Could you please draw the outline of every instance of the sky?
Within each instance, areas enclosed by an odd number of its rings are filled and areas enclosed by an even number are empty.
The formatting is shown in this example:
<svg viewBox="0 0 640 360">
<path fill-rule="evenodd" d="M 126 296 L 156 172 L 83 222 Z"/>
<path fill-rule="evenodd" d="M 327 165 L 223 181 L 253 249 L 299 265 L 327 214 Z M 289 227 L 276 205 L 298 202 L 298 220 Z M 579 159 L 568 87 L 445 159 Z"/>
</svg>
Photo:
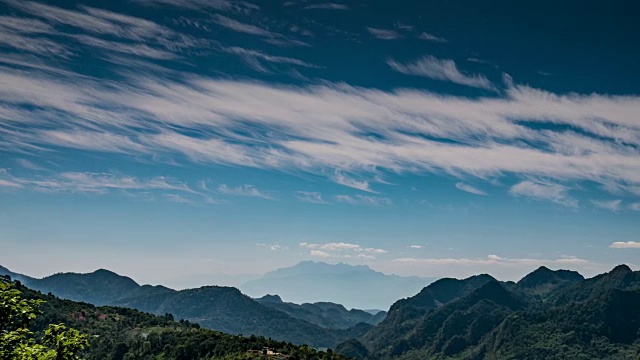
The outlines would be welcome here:
<svg viewBox="0 0 640 360">
<path fill-rule="evenodd" d="M 591 277 L 623 262 L 637 269 L 640 262 L 640 49 L 636 42 L 640 32 L 632 2 L 539 1 L 533 2 L 367 1 L 359 2 L 190 0 L 46 1 L 0 0 L 0 265 L 37 277 L 64 271 L 87 272 L 104 267 L 142 282 L 182 288 L 215 283 L 237 285 L 249 278 L 305 260 L 362 264 L 385 273 L 434 277 L 487 273 L 513 281 L 539 266 L 573 269 Z"/>
</svg>

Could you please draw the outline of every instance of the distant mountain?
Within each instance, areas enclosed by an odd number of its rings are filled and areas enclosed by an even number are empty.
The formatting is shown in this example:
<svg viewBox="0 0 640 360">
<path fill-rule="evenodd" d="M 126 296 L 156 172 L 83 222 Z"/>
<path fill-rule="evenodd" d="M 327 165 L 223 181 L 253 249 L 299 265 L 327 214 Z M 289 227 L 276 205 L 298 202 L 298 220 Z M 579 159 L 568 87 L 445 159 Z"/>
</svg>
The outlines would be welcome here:
<svg viewBox="0 0 640 360">
<path fill-rule="evenodd" d="M 276 293 L 287 301 L 295 303 L 304 303 L 322 301 L 342 304 L 347 308 L 371 308 L 388 309 L 391 304 L 400 298 L 412 295 L 434 280 L 429 278 L 411 277 L 405 277 L 394 275 L 388 275 L 375 271 L 365 265 L 355 266 L 342 263 L 333 265 L 322 262 L 304 261 L 294 266 L 280 269 L 265 274 L 262 278 L 246 282 L 239 288 L 245 293 L 253 297 L 259 297 L 269 294 Z"/>
<path fill-rule="evenodd" d="M 208 328 L 232 334 L 258 335 L 300 344 L 307 344 L 317 347 L 332 347 L 347 339 L 360 336 L 370 329 L 373 325 L 352 321 L 360 311 L 356 311 L 346 320 L 338 321 L 339 314 L 333 314 L 331 318 L 333 322 L 341 324 L 341 328 L 332 328 L 318 325 L 261 303 L 243 294 L 237 288 L 213 286 L 178 291 L 160 286 L 140 285 L 131 279 L 107 270 L 98 270 L 89 274 L 61 273 L 38 279 L 14 273 L 5 268 L 0 268 L 0 275 L 6 274 L 21 281 L 24 285 L 44 293 L 52 293 L 58 297 L 100 305 L 108 305 L 128 307 L 158 315 L 173 314 L 176 318 L 188 320 Z M 366 321 L 372 317 L 366 313 Z M 351 325 L 346 327 L 342 326 L 347 322 Z M 341 305 L 330 304 L 335 308 Z"/>
<path fill-rule="evenodd" d="M 377 312 L 374 314 L 361 310 L 355 309 L 347 310 L 343 305 L 327 302 L 296 304 L 282 301 L 280 297 L 276 295 L 266 295 L 255 300 L 262 304 L 272 308 L 286 313 L 294 317 L 326 328 L 347 329 L 352 327 L 360 323 L 364 323 L 376 325 L 386 317 L 386 312 Z"/>
<path fill-rule="evenodd" d="M 577 272 L 562 270 L 555 271 L 542 267 L 517 282 L 500 282 L 487 275 L 479 275 L 464 280 L 442 279 L 433 283 L 411 298 L 400 300 L 392 306 L 385 320 L 359 339 L 346 341 L 335 348 L 338 353 L 358 359 L 534 359 L 623 359 L 640 357 L 640 272 L 634 272 L 626 266 L 619 266 L 610 272 L 586 280 Z"/>
</svg>

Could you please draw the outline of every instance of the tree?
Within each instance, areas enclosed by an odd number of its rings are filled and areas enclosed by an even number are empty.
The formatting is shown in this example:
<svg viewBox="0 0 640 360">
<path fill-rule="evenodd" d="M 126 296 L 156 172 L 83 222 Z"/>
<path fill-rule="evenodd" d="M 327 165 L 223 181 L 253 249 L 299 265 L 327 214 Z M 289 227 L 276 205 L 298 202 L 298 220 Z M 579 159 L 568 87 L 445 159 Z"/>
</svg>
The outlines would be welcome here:
<svg viewBox="0 0 640 360">
<path fill-rule="evenodd" d="M 39 343 L 34 340 L 34 334 L 28 329 L 39 312 L 39 306 L 44 302 L 40 300 L 23 299 L 20 292 L 11 281 L 9 277 L 3 276 L 0 280 L 0 359 L 7 360 L 72 360 L 79 359 L 79 354 L 88 344 L 88 336 L 72 328 L 68 328 L 63 324 L 50 324 Z"/>
</svg>

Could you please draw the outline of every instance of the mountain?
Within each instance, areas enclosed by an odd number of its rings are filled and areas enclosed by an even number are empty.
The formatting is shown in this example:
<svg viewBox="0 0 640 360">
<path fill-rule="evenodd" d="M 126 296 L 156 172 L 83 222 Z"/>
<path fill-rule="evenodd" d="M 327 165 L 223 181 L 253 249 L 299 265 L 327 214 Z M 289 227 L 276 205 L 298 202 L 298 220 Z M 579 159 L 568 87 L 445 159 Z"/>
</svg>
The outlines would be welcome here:
<svg viewBox="0 0 640 360">
<path fill-rule="evenodd" d="M 262 278 L 246 282 L 239 288 L 245 293 L 253 297 L 259 297 L 269 294 L 277 293 L 287 301 L 295 303 L 306 303 L 318 301 L 324 301 L 342 304 L 348 308 L 371 308 L 388 309 L 391 304 L 399 298 L 405 297 L 415 293 L 435 279 L 415 277 L 405 277 L 394 275 L 388 275 L 375 271 L 365 265 L 355 266 L 342 263 L 333 265 L 322 262 L 304 261 L 291 267 L 283 268 L 265 274 Z"/>
<path fill-rule="evenodd" d="M 337 347 L 336 352 L 357 359 L 591 359 L 617 359 L 638 358 L 640 354 L 640 272 L 634 272 L 626 266 L 622 265 L 605 274 L 587 280 L 576 272 L 564 270 L 555 271 L 542 267 L 529 274 L 516 283 L 498 281 L 487 275 L 480 275 L 461 280 L 441 279 L 428 286 L 415 296 L 395 302 L 385 320 L 359 339 L 348 340 Z"/>
<path fill-rule="evenodd" d="M 263 359 L 262 350 L 267 348 L 274 352 L 288 356 L 292 359 L 333 360 L 347 360 L 332 352 L 317 351 L 307 346 L 301 346 L 257 336 L 246 337 L 227 334 L 202 328 L 198 325 L 187 321 L 174 321 L 171 315 L 157 316 L 126 308 L 105 306 L 97 307 L 87 303 L 61 299 L 51 294 L 47 295 L 35 291 L 23 285 L 14 284 L 14 288 L 20 290 L 22 298 L 44 300 L 39 312 L 31 329 L 39 338 L 47 325 L 63 323 L 89 335 L 89 345 L 82 354 L 82 358 L 89 360 L 118 359 L 157 359 L 174 360 L 183 359 L 206 360 L 241 359 Z"/>
<path fill-rule="evenodd" d="M 518 286 L 524 289 L 528 289 L 533 292 L 542 295 L 547 294 L 559 288 L 573 284 L 584 280 L 584 277 L 576 271 L 562 270 L 553 271 L 544 266 L 542 266 L 524 277 L 518 282 Z"/>
<path fill-rule="evenodd" d="M 272 308 L 286 313 L 294 317 L 326 328 L 347 329 L 354 326 L 359 323 L 364 323 L 376 325 L 386 317 L 386 312 L 382 311 L 372 313 L 356 309 L 347 310 L 343 305 L 327 302 L 296 304 L 282 301 L 280 297 L 276 295 L 266 295 L 255 300 L 262 304 Z"/>
<path fill-rule="evenodd" d="M 62 298 L 99 305 L 109 305 L 127 307 L 158 315 L 172 314 L 177 318 L 190 321 L 211 329 L 233 334 L 259 335 L 300 344 L 307 344 L 317 347 L 332 347 L 347 339 L 360 336 L 370 329 L 373 325 L 358 322 L 354 320 L 361 311 L 345 312 L 352 315 L 347 320 L 338 320 L 340 313 L 324 316 L 339 324 L 340 328 L 333 328 L 307 321 L 270 306 L 265 305 L 241 293 L 238 289 L 230 287 L 210 286 L 178 291 L 161 286 L 139 285 L 134 280 L 107 270 L 98 270 L 89 274 L 66 273 L 52 275 L 41 279 L 37 279 L 14 273 L 5 268 L 0 268 L 0 275 L 6 274 L 19 279 L 27 286 L 44 293 L 51 293 Z M 369 320 L 373 317 L 365 313 L 364 319 Z M 341 305 L 332 304 L 335 308 Z M 328 310 L 324 314 L 332 312 Z"/>
</svg>

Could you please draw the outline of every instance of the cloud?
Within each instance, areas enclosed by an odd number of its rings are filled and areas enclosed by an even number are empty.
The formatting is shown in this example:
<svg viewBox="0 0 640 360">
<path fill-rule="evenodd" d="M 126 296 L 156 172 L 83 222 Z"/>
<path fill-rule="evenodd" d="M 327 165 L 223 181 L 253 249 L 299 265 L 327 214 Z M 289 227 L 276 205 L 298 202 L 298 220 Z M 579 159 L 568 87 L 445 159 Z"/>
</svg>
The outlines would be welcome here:
<svg viewBox="0 0 640 360">
<path fill-rule="evenodd" d="M 324 3 L 320 4 L 314 4 L 303 7 L 302 9 L 312 9 L 331 10 L 349 10 L 348 6 L 344 4 L 334 3 Z"/>
<path fill-rule="evenodd" d="M 392 200 L 386 197 L 382 197 L 359 195 L 337 195 L 334 197 L 336 201 L 353 205 L 383 206 L 387 206 L 392 204 Z"/>
<path fill-rule="evenodd" d="M 272 251 L 284 250 L 288 250 L 289 249 L 287 246 L 281 245 L 277 243 L 270 244 L 262 243 L 257 243 L 256 246 L 260 247 L 264 247 L 269 249 Z"/>
<path fill-rule="evenodd" d="M 320 257 L 325 258 L 330 257 L 332 256 L 328 253 L 323 251 L 315 250 L 311 250 L 310 253 L 310 255 L 316 257 Z"/>
<path fill-rule="evenodd" d="M 215 23 L 232 31 L 258 36 L 265 38 L 265 41 L 278 46 L 308 46 L 308 44 L 298 40 L 288 38 L 281 34 L 267 30 L 261 27 L 251 24 L 244 23 L 222 15 L 217 14 L 212 17 L 212 19 Z"/>
<path fill-rule="evenodd" d="M 413 62 L 404 64 L 389 59 L 387 63 L 392 69 L 403 74 L 421 76 L 437 80 L 447 81 L 462 85 L 490 90 L 496 90 L 493 85 L 484 75 L 475 75 L 469 76 L 464 74 L 459 71 L 454 61 L 447 59 L 438 59 L 432 56 L 425 56 Z"/>
<path fill-rule="evenodd" d="M 487 193 L 472 186 L 461 182 L 457 182 L 455 186 L 460 190 L 474 194 L 479 195 L 485 196 L 488 194 Z"/>
<path fill-rule="evenodd" d="M 17 163 L 22 167 L 26 169 L 37 171 L 43 171 L 47 170 L 47 169 L 29 160 L 25 159 L 17 159 L 16 162 Z"/>
<path fill-rule="evenodd" d="M 139 198 L 149 201 L 155 200 L 155 193 L 160 198 L 177 203 L 194 204 L 202 203 L 207 204 L 215 204 L 219 202 L 212 198 L 191 188 L 187 183 L 165 176 L 143 178 L 117 173 L 67 172 L 35 176 L 30 178 L 14 176 L 5 169 L 0 169 L 0 187 L 49 193 L 76 193 L 98 195 L 104 195 L 114 192 L 134 198 Z"/>
<path fill-rule="evenodd" d="M 628 207 L 630 210 L 639 211 L 640 211 L 640 202 L 633 202 L 635 203 L 631 203 Z"/>
<path fill-rule="evenodd" d="M 611 200 L 605 201 L 595 200 L 591 200 L 591 203 L 595 206 L 602 209 L 608 210 L 613 212 L 617 212 L 621 210 L 622 200 L 617 199 L 619 200 Z"/>
<path fill-rule="evenodd" d="M 636 248 L 640 249 L 640 242 L 630 241 L 626 242 L 614 242 L 608 246 L 610 247 L 608 248 L 621 249 Z"/>
<path fill-rule="evenodd" d="M 86 151 L 129 154 L 150 161 L 191 162 L 318 174 L 364 190 L 372 190 L 365 178 L 375 178 L 382 173 L 447 174 L 462 179 L 472 178 L 486 180 L 507 174 L 527 179 L 512 187 L 511 193 L 577 207 L 577 200 L 569 197 L 567 183 L 586 181 L 602 184 L 606 190 L 640 195 L 640 127 L 634 114 L 640 113 L 640 96 L 560 95 L 515 84 L 499 96 L 470 98 L 432 93 L 413 89 L 377 90 L 332 83 L 304 86 L 294 86 L 213 78 L 174 72 L 168 77 L 129 72 L 121 80 L 103 81 L 66 71 L 53 74 L 50 70 L 33 68 L 26 72 L 0 66 L 0 96 L 3 100 L 0 112 L 0 127 L 0 150 L 38 154 L 52 149 L 71 148 Z M 383 205 L 391 203 L 386 198 L 342 195 L 335 200 L 355 204 Z M 192 133 L 179 132 L 183 128 L 195 129 Z"/>
<path fill-rule="evenodd" d="M 424 247 L 421 245 L 409 245 L 408 248 L 418 249 L 422 249 Z"/>
<path fill-rule="evenodd" d="M 274 198 L 262 192 L 252 185 L 247 184 L 235 187 L 231 187 L 225 184 L 223 184 L 218 187 L 218 191 L 223 194 L 237 196 L 256 197 L 268 200 L 274 200 Z"/>
<path fill-rule="evenodd" d="M 384 254 L 388 252 L 384 249 L 365 247 L 357 244 L 338 242 L 340 243 L 327 243 L 323 244 L 302 242 L 298 245 L 302 248 L 310 249 L 310 255 L 322 257 L 366 259 L 375 259 L 374 254 Z"/>
<path fill-rule="evenodd" d="M 432 266 L 436 265 L 457 266 L 483 266 L 494 265 L 503 266 L 526 265 L 532 266 L 543 265 L 574 264 L 587 264 L 587 260 L 574 257 L 560 257 L 553 260 L 521 258 L 505 258 L 495 255 L 489 255 L 485 258 L 416 258 L 410 257 L 394 259 L 393 262 L 413 265 Z"/>
<path fill-rule="evenodd" d="M 265 73 L 269 72 L 269 70 L 265 68 L 261 61 L 271 63 L 292 65 L 310 68 L 315 68 L 319 67 L 295 58 L 279 56 L 269 55 L 259 51 L 246 49 L 239 47 L 230 47 L 223 50 L 229 53 L 235 54 L 239 56 L 252 68 L 257 71 Z"/>
<path fill-rule="evenodd" d="M 428 41 L 440 43 L 445 43 L 449 41 L 447 39 L 436 36 L 435 35 L 424 32 L 422 32 L 418 37 L 419 39 Z"/>
<path fill-rule="evenodd" d="M 295 197 L 296 195 L 296 198 L 303 202 L 311 203 L 316 204 L 328 204 L 328 202 L 324 199 L 320 193 L 316 192 L 297 191 Z"/>
<path fill-rule="evenodd" d="M 535 200 L 544 200 L 556 203 L 569 207 L 577 207 L 579 201 L 569 196 L 568 190 L 565 186 L 557 184 L 527 181 L 523 181 L 512 186 L 509 191 L 512 194 L 518 196 L 522 196 L 531 198 Z"/>
<path fill-rule="evenodd" d="M 368 192 L 377 193 L 371 189 L 369 183 L 366 181 L 360 181 L 346 176 L 339 172 L 334 173 L 333 181 L 341 185 L 342 185 L 363 191 Z"/>
<path fill-rule="evenodd" d="M 374 36 L 375 37 L 382 40 L 391 40 L 400 38 L 400 34 L 393 30 L 383 29 L 377 28 L 367 27 L 368 32 Z"/>
</svg>

